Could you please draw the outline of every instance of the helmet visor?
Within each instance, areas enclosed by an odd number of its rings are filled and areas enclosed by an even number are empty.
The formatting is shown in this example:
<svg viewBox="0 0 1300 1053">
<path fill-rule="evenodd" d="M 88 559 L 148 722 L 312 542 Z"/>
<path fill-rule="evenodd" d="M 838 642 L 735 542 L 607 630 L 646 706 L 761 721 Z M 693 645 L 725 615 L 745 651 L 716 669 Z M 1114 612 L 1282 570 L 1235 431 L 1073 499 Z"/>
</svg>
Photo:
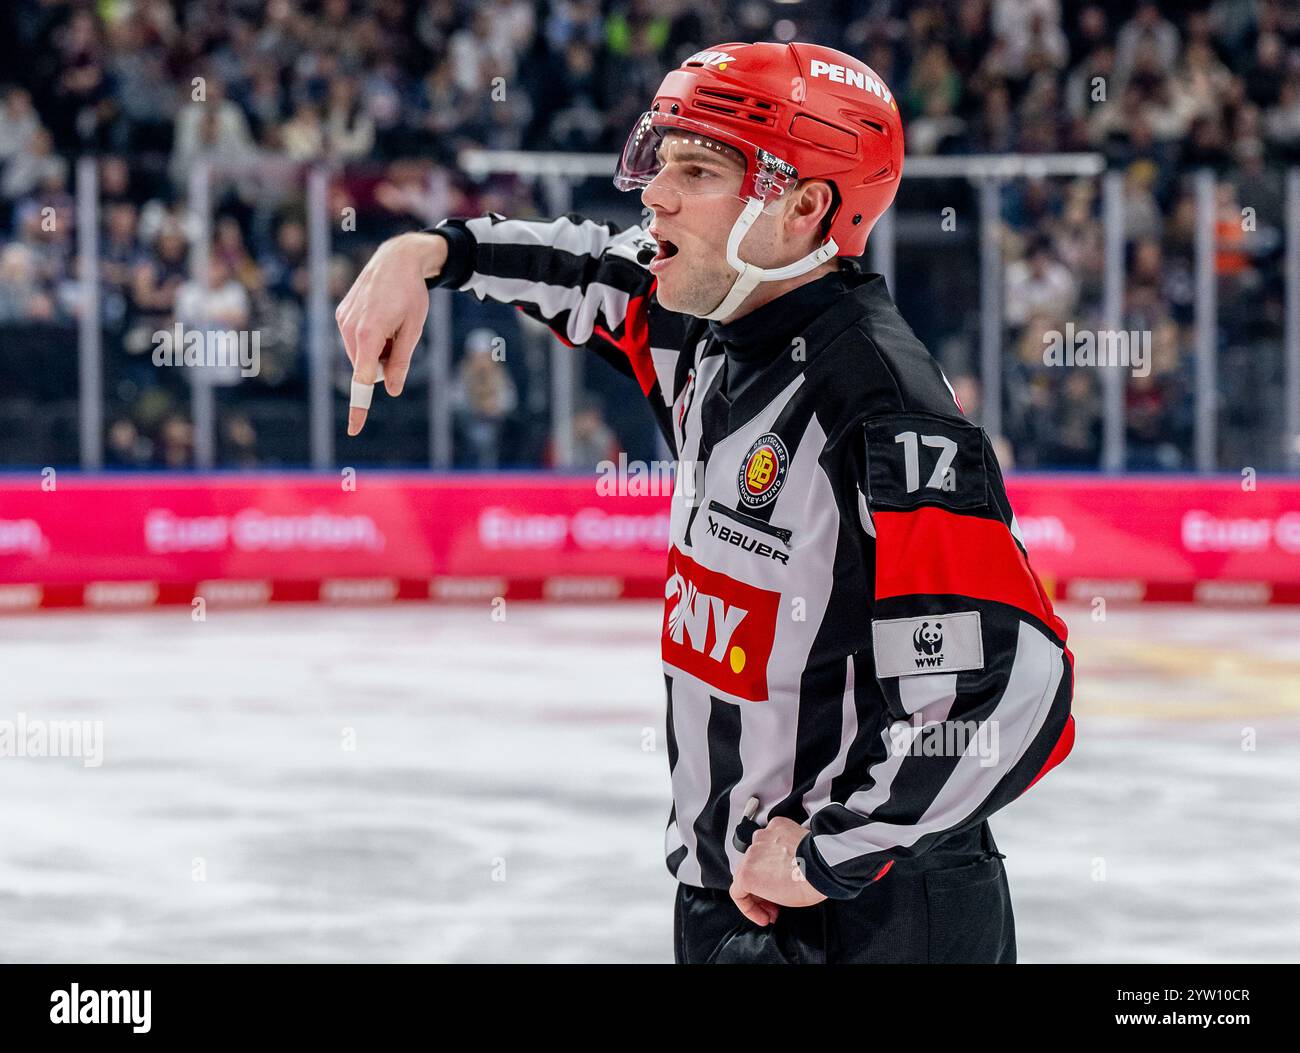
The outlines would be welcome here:
<svg viewBox="0 0 1300 1053">
<path fill-rule="evenodd" d="M 752 143 L 702 121 L 655 112 L 646 112 L 638 119 L 623 149 L 614 183 L 618 189 L 625 191 L 646 187 L 653 183 L 679 194 L 704 194 L 762 200 L 765 211 L 772 211 L 799 179 L 794 167 Z"/>
</svg>

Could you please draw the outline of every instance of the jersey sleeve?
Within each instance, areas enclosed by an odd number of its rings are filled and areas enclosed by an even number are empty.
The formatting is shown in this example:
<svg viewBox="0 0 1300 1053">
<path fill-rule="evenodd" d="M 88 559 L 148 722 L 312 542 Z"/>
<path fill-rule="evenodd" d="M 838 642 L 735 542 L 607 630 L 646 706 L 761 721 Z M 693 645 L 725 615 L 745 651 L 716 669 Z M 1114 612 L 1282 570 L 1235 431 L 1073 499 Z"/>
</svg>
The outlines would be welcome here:
<svg viewBox="0 0 1300 1053">
<path fill-rule="evenodd" d="M 663 310 L 654 298 L 655 280 L 645 264 L 657 251 L 653 238 L 639 226 L 620 230 L 614 223 L 599 223 L 574 214 L 550 220 L 517 220 L 491 214 L 477 219 L 447 219 L 431 230 L 448 238 L 448 260 L 441 277 L 428 283 L 470 292 L 479 298 L 514 306 L 548 326 L 565 345 L 587 347 L 636 382 L 651 405 L 670 445 L 674 442 L 669 411 L 685 378 L 678 368 L 684 325 L 682 316 Z"/>
<path fill-rule="evenodd" d="M 879 741 L 867 761 L 864 781 L 841 803 L 832 801 L 812 814 L 798 853 L 810 884 L 831 898 L 850 898 L 887 873 L 894 861 L 919 855 L 944 836 L 973 827 L 1024 792 L 1067 755 L 1073 745 L 1073 659 L 1066 644 L 1066 629 L 1030 566 L 992 448 L 982 429 L 967 421 L 930 413 L 896 413 L 867 420 L 863 430 L 858 500 L 868 553 L 874 552 L 874 594 L 869 604 L 874 671 L 887 705 Z"/>
</svg>

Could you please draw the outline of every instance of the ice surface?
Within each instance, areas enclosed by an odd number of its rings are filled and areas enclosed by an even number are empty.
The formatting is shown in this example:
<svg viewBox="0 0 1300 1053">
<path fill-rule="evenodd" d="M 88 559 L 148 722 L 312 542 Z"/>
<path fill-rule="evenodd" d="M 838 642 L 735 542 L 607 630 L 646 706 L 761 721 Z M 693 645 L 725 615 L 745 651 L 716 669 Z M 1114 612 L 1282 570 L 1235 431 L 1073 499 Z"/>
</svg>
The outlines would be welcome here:
<svg viewBox="0 0 1300 1053">
<path fill-rule="evenodd" d="M 58 613 L 0 619 L 0 719 L 103 721 L 103 765 L 89 768 L 77 757 L 0 757 L 0 961 L 670 961 L 673 883 L 660 853 L 670 803 L 655 603 L 580 606 L 510 603 L 501 621 L 483 606 L 216 610 L 194 623 L 187 608 L 126 614 Z M 1093 620 L 1089 608 L 1063 608 L 1077 660 L 1077 745 L 1069 760 L 992 820 L 995 836 L 1008 861 L 1021 961 L 1300 961 L 1300 610 L 1227 611 L 1154 606 Z"/>
</svg>

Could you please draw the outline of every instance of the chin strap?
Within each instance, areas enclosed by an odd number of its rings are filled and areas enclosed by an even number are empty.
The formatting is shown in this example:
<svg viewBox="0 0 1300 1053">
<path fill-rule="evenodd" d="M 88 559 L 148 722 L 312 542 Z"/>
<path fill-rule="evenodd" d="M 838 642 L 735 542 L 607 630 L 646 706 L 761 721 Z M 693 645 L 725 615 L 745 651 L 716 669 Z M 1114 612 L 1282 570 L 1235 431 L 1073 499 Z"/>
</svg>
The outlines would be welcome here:
<svg viewBox="0 0 1300 1053">
<path fill-rule="evenodd" d="M 804 274 L 837 254 L 838 245 L 831 238 L 816 250 L 801 259 L 780 268 L 765 269 L 746 263 L 739 258 L 739 246 L 744 237 L 763 209 L 763 202 L 757 198 L 749 198 L 745 207 L 733 226 L 727 241 L 727 262 L 738 273 L 729 291 L 715 309 L 702 317 L 712 320 L 723 320 L 735 312 L 760 282 L 782 280 Z"/>
</svg>

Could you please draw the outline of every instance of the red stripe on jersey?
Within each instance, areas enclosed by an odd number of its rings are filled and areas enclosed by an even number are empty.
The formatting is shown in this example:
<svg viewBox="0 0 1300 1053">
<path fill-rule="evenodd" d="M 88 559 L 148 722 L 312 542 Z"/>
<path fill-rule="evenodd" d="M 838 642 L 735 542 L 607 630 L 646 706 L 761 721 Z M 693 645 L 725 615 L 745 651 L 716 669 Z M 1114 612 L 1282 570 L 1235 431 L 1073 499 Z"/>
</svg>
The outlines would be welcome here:
<svg viewBox="0 0 1300 1053">
<path fill-rule="evenodd" d="M 1053 614 L 1042 588 L 1007 526 L 1000 521 L 955 514 L 939 508 L 925 507 L 906 512 L 872 511 L 877 536 L 876 599 L 910 595 L 951 594 L 1003 603 L 1027 612 L 1048 624 L 1064 639 L 1065 627 Z"/>
<path fill-rule="evenodd" d="M 1033 779 L 1026 787 L 1022 794 L 1030 788 L 1049 771 L 1063 761 L 1070 752 L 1073 746 L 1075 738 L 1075 724 L 1073 715 L 1069 715 L 1065 726 L 1062 732 L 1043 766 Z"/>
<path fill-rule="evenodd" d="M 610 344 L 620 349 L 626 356 L 632 367 L 635 376 L 644 394 L 649 396 L 657 378 L 650 349 L 649 332 L 645 296 L 636 296 L 629 300 L 623 328 L 623 336 L 618 340 L 606 329 L 598 324 L 593 326 L 593 332 L 601 336 Z"/>
<path fill-rule="evenodd" d="M 873 883 L 881 879 L 887 874 L 894 864 L 894 860 L 889 860 L 872 880 Z"/>
</svg>

